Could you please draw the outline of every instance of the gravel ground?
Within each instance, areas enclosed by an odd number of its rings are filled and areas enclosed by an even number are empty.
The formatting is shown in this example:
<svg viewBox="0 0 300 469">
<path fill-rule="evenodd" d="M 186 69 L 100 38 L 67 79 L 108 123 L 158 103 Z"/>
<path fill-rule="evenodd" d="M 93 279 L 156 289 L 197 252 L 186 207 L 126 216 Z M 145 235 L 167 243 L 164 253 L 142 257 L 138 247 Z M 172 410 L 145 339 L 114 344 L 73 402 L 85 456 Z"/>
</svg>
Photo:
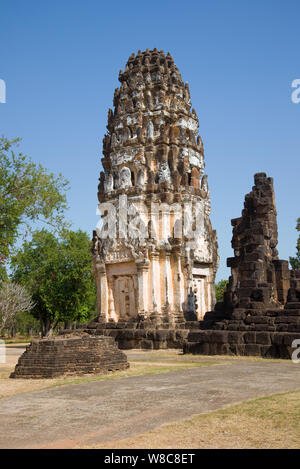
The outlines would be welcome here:
<svg viewBox="0 0 300 469">
<path fill-rule="evenodd" d="M 137 376 L 69 385 L 20 394 L 0 399 L 0 448 L 72 448 L 104 443 L 138 435 L 166 423 L 177 421 L 198 414 L 225 407 L 232 404 L 262 396 L 299 389 L 300 385 L 300 366 L 289 361 L 232 359 L 226 357 L 228 364 L 172 371 L 158 374 Z M 163 359 L 164 353 L 128 351 L 129 359 L 142 360 Z M 22 352 L 21 348 L 16 348 L 15 358 Z M 166 361 L 171 358 L 167 350 L 165 355 Z M 19 380 L 8 380 L 12 383 Z"/>
</svg>

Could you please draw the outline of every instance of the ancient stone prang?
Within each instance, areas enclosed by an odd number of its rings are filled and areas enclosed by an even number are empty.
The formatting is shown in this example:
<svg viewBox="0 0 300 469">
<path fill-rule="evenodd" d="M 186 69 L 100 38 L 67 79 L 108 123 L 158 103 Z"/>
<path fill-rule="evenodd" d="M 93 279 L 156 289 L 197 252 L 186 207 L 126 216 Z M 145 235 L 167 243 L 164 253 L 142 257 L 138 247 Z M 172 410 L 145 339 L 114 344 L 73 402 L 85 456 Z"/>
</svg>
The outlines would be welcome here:
<svg viewBox="0 0 300 469">
<path fill-rule="evenodd" d="M 102 172 L 98 189 L 99 211 L 102 217 L 102 226 L 94 232 L 93 255 L 93 269 L 97 284 L 98 310 L 98 323 L 111 324 L 134 322 L 141 324 L 150 321 L 152 325 L 182 323 L 186 320 L 200 320 L 206 312 L 214 307 L 215 299 L 214 283 L 218 262 L 216 234 L 210 223 L 210 196 L 205 169 L 203 143 L 198 133 L 199 123 L 195 110 L 191 108 L 189 85 L 184 83 L 171 55 L 155 49 L 131 55 L 123 71 L 119 75 L 120 87 L 115 90 L 113 102 L 114 108 L 108 112 L 107 132 L 103 140 Z"/>
</svg>

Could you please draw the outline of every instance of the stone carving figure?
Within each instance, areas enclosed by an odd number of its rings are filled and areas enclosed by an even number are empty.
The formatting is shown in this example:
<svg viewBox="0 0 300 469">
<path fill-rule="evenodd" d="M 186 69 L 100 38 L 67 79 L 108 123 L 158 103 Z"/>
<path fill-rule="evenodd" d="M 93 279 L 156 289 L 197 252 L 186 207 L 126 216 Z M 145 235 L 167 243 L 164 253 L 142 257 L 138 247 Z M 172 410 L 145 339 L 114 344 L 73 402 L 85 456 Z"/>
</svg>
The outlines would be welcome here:
<svg viewBox="0 0 300 469">
<path fill-rule="evenodd" d="M 142 73 L 138 72 L 136 75 L 136 88 L 139 89 L 140 89 L 144 88 L 144 81 Z"/>
<path fill-rule="evenodd" d="M 190 289 L 188 296 L 188 312 L 190 313 L 194 313 L 195 311 L 195 295 L 191 286 Z"/>
<path fill-rule="evenodd" d="M 201 183 L 201 188 L 206 194 L 208 191 L 208 186 L 207 179 L 207 175 L 203 175 Z"/>
<path fill-rule="evenodd" d="M 119 173 L 119 188 L 126 188 L 130 186 L 131 186 L 131 172 L 129 168 L 125 166 L 125 167 L 122 168 Z"/>
<path fill-rule="evenodd" d="M 105 175 L 103 171 L 101 171 L 99 181 L 100 181 L 98 187 L 98 191 L 99 193 L 103 193 L 105 189 L 104 187 L 105 183 Z"/>
<path fill-rule="evenodd" d="M 141 143 L 143 143 L 143 130 L 141 126 L 140 126 L 138 127 L 137 128 L 137 140 Z"/>
<path fill-rule="evenodd" d="M 111 147 L 113 148 L 118 145 L 119 142 L 118 141 L 117 137 L 115 133 L 113 133 L 111 139 Z"/>
<path fill-rule="evenodd" d="M 121 137 L 120 140 L 121 138 L 121 143 L 125 143 L 130 137 L 131 135 L 130 131 L 128 127 L 125 127 L 123 131 L 123 132 L 120 137 Z"/>
<path fill-rule="evenodd" d="M 148 173 L 148 184 L 151 185 L 155 183 L 155 176 L 153 172 L 153 171 L 150 170 Z"/>
<path fill-rule="evenodd" d="M 173 182 L 174 186 L 178 191 L 178 189 L 180 185 L 181 179 L 181 175 L 180 175 L 178 170 L 176 169 L 173 173 Z"/>
<path fill-rule="evenodd" d="M 146 102 L 149 109 L 152 109 L 153 107 L 153 102 L 152 95 L 150 91 L 151 90 L 147 90 L 146 95 Z"/>
<path fill-rule="evenodd" d="M 103 139 L 103 151 L 107 151 L 109 150 L 111 138 L 110 137 L 108 134 L 106 134 Z"/>
<path fill-rule="evenodd" d="M 153 139 L 154 137 L 154 127 L 152 121 L 149 121 L 147 124 L 147 129 L 146 133 L 147 139 Z"/>
<path fill-rule="evenodd" d="M 113 190 L 114 182 L 113 176 L 112 173 L 107 173 L 105 178 L 104 185 L 104 190 L 105 192 L 109 192 Z"/>
<path fill-rule="evenodd" d="M 141 168 L 138 172 L 137 177 L 137 184 L 139 185 L 143 185 L 144 183 L 144 172 Z"/>
<path fill-rule="evenodd" d="M 168 182 L 172 181 L 171 180 L 171 178 L 170 169 L 168 164 L 166 161 L 162 161 L 164 162 L 161 162 L 159 167 L 158 172 L 159 183 Z"/>
<path fill-rule="evenodd" d="M 200 152 L 203 152 L 203 142 L 200 136 L 197 136 L 197 145 L 199 146 L 200 150 Z"/>
<path fill-rule="evenodd" d="M 149 72 L 148 72 L 145 77 L 145 81 L 147 85 L 151 84 L 151 76 Z"/>
<path fill-rule="evenodd" d="M 163 140 L 164 141 L 168 139 L 168 132 L 169 130 L 166 125 L 162 124 L 160 127 L 160 136 L 161 140 Z"/>
</svg>

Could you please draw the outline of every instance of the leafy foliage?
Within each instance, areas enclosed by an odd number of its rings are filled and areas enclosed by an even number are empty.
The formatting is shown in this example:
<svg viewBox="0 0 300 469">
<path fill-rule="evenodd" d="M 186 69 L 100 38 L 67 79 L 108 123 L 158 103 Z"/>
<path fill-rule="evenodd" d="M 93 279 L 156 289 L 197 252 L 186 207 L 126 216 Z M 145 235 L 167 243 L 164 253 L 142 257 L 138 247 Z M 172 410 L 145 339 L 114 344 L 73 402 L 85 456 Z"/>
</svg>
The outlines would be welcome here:
<svg viewBox="0 0 300 469">
<path fill-rule="evenodd" d="M 11 335 L 15 335 L 17 333 L 24 337 L 29 337 L 38 335 L 40 331 L 40 322 L 29 312 L 19 312 L 21 313 L 17 313 L 14 328 L 10 329 Z"/>
<path fill-rule="evenodd" d="M 68 189 L 68 182 L 63 178 L 61 174 L 57 177 L 52 173 L 48 173 L 46 169 L 41 165 L 37 165 L 27 156 L 20 153 L 16 154 L 13 149 L 19 144 L 20 139 L 9 140 L 1 136 L 0 141 L 0 265 L 4 265 L 14 243 L 22 230 L 29 232 L 31 231 L 33 222 L 41 222 L 45 223 L 53 229 L 58 231 L 67 226 L 64 220 L 64 212 L 67 207 L 65 191 Z M 2 275 L 4 275 L 2 267 Z"/>
<path fill-rule="evenodd" d="M 220 280 L 215 286 L 216 296 L 216 300 L 217 302 L 221 302 L 223 301 L 223 297 L 225 290 L 226 292 L 226 287 L 228 283 L 228 280 Z"/>
<path fill-rule="evenodd" d="M 96 290 L 95 283 L 91 270 L 91 242 L 87 234 L 81 231 L 66 231 L 63 237 L 59 238 L 49 231 L 41 230 L 33 233 L 31 241 L 25 241 L 22 248 L 12 257 L 11 264 L 14 280 L 26 285 L 31 293 L 35 304 L 33 311 L 34 316 L 40 320 L 43 335 L 49 335 L 60 321 L 81 321 L 86 322 L 96 310 Z"/>
<path fill-rule="evenodd" d="M 294 257 L 290 257 L 289 260 L 291 265 L 293 269 L 299 269 L 300 271 L 300 235 L 299 235 L 297 243 L 297 249 L 296 256 Z M 297 223 L 296 229 L 299 231 L 300 231 L 300 218 L 298 218 Z"/>
</svg>

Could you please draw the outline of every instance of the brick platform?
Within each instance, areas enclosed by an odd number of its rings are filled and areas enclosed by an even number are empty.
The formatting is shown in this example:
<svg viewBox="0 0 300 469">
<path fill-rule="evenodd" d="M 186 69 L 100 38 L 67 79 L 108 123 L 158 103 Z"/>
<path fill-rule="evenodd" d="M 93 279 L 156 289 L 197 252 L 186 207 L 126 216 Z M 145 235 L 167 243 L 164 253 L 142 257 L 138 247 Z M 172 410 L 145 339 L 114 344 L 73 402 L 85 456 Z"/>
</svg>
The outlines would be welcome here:
<svg viewBox="0 0 300 469">
<path fill-rule="evenodd" d="M 82 335 L 66 336 L 59 336 L 55 338 L 47 339 L 33 340 L 19 359 L 11 378 L 53 378 L 64 375 L 79 375 L 99 373 L 106 373 L 111 371 L 128 369 L 129 365 L 126 355 L 119 350 L 113 338 L 100 336 L 91 336 L 87 334 Z"/>
<path fill-rule="evenodd" d="M 184 343 L 188 336 L 190 330 L 194 328 L 198 328 L 198 322 L 185 322 L 177 324 L 164 324 L 156 325 L 150 321 L 135 322 L 101 323 L 95 321 L 89 324 L 83 331 L 93 335 L 102 335 L 112 337 L 116 340 L 119 348 L 124 350 L 129 349 L 151 349 L 155 350 L 160 349 L 182 349 Z"/>
<path fill-rule="evenodd" d="M 271 332 L 264 330 L 235 331 L 231 330 L 196 330 L 190 332 L 188 336 L 187 342 L 184 343 L 183 348 L 184 353 L 200 354 L 205 355 L 231 355 L 254 356 L 259 356 L 267 358 L 277 358 L 290 359 L 295 348 L 290 347 L 295 339 L 300 339 L 300 332 Z"/>
</svg>

